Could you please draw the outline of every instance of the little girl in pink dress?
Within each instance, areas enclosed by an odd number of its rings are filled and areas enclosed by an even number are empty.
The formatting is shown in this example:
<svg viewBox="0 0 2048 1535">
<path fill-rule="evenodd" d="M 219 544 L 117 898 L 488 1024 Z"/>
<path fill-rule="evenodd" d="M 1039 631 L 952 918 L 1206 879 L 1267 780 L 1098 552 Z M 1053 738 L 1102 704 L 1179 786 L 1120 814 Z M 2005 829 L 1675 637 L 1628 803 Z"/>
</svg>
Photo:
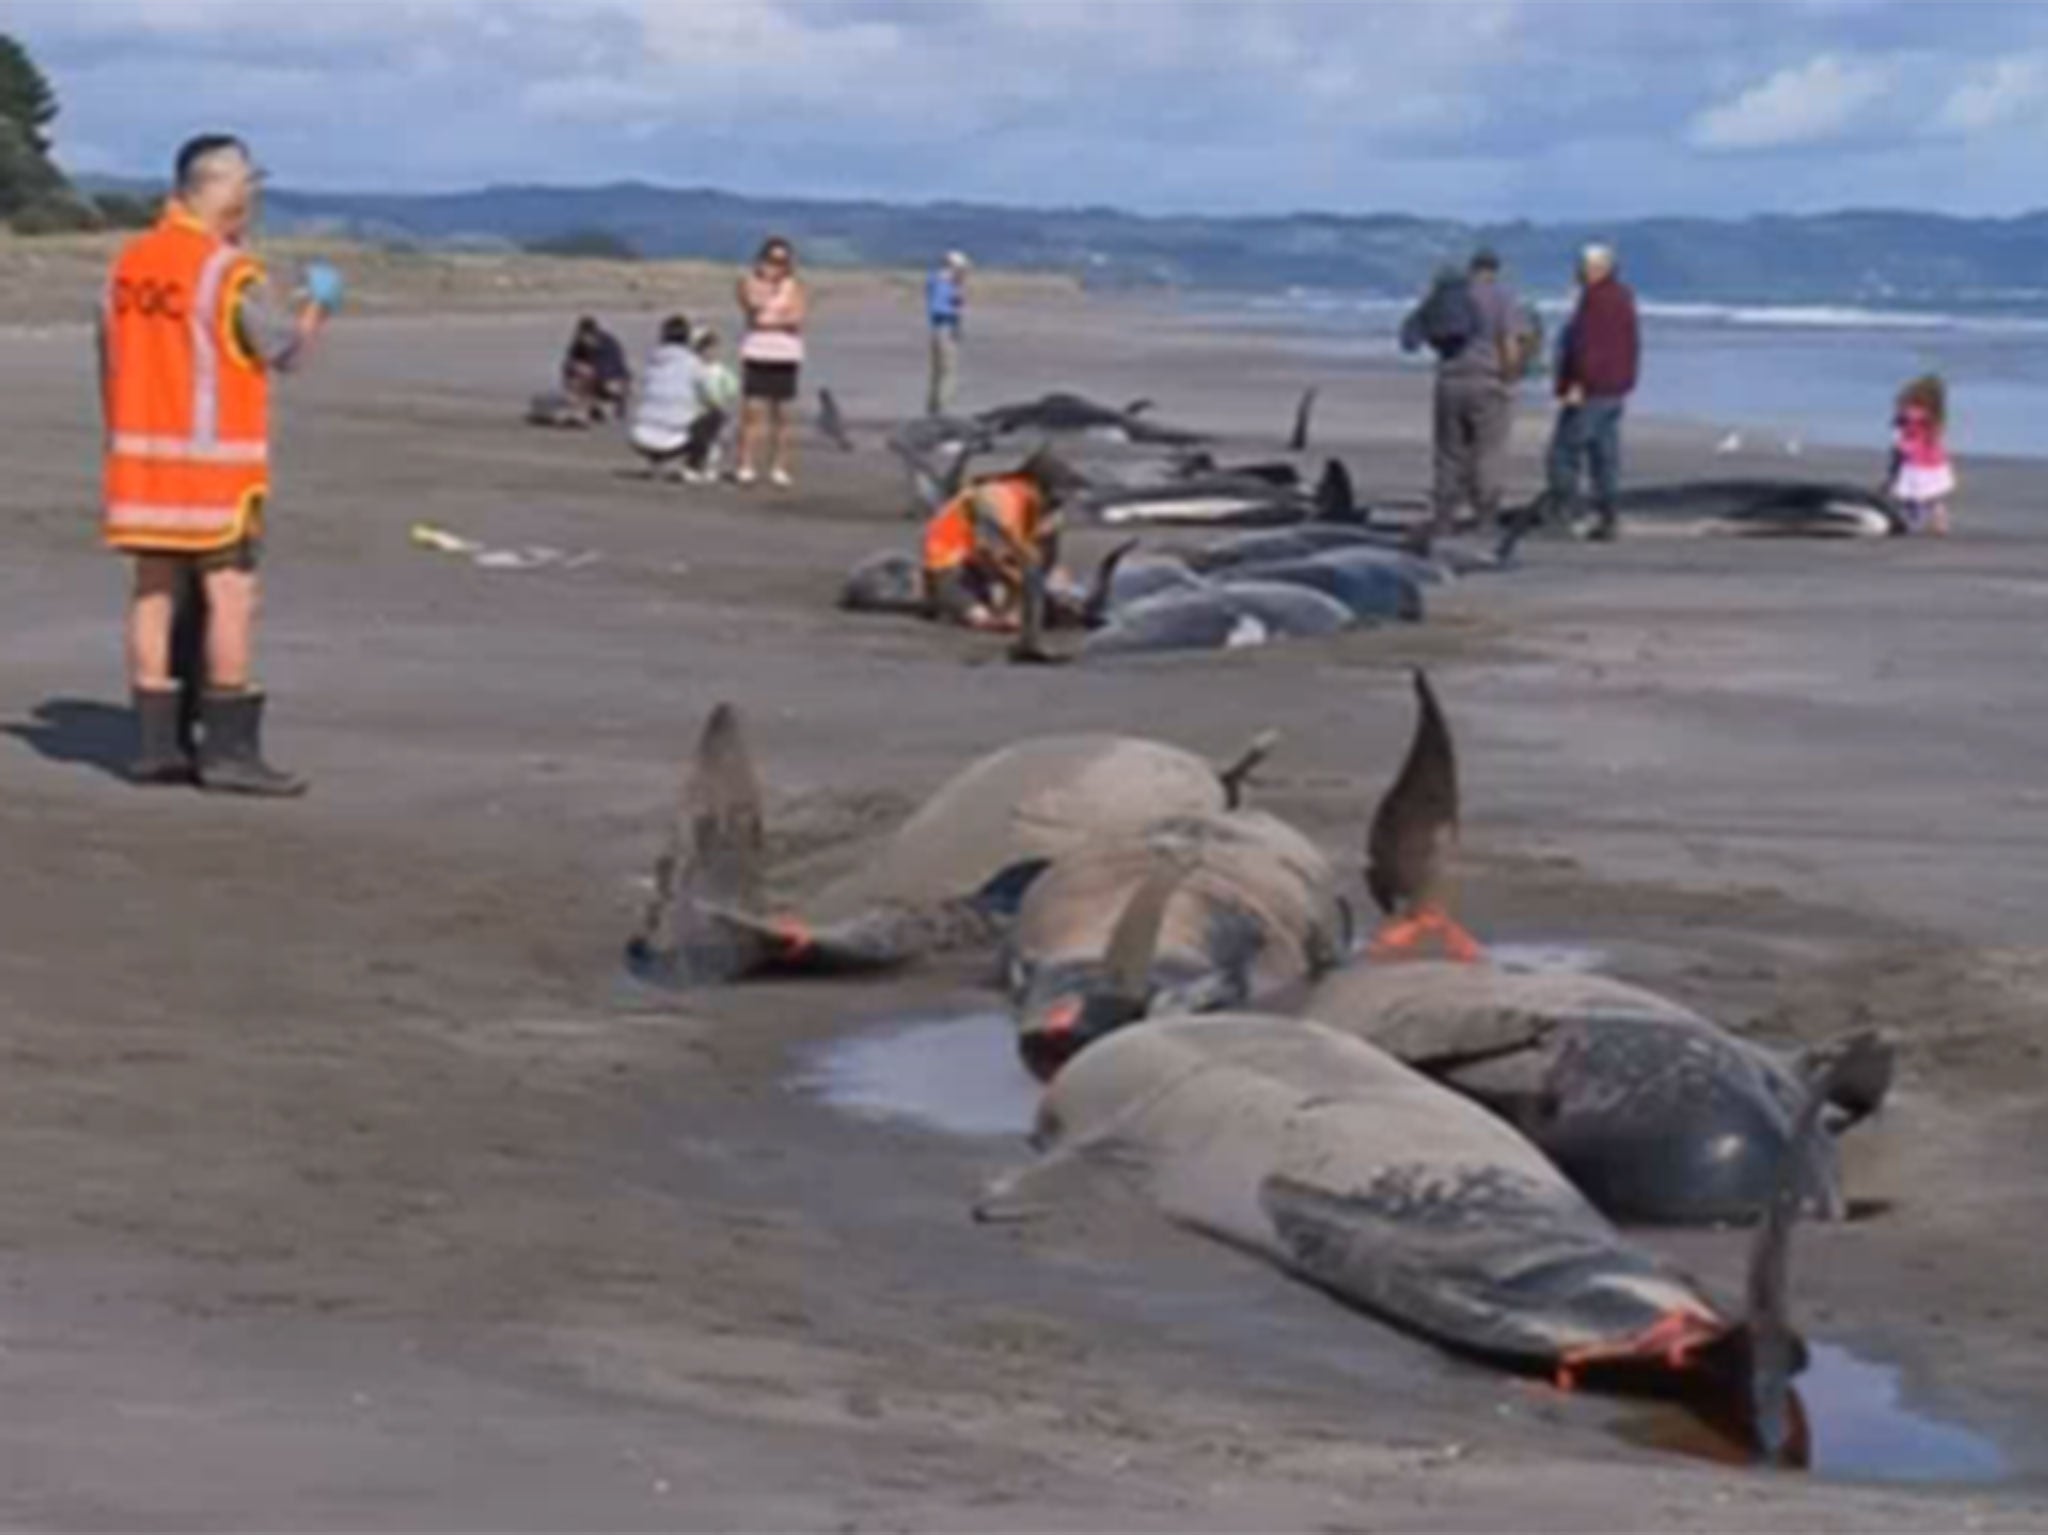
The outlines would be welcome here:
<svg viewBox="0 0 2048 1535">
<path fill-rule="evenodd" d="M 1956 487 L 1956 476 L 1945 446 L 1946 403 L 1944 382 L 1938 375 L 1925 375 L 1904 386 L 1896 401 L 1889 493 L 1903 508 L 1907 532 L 1943 535 L 1949 531 L 1947 500 Z"/>
</svg>

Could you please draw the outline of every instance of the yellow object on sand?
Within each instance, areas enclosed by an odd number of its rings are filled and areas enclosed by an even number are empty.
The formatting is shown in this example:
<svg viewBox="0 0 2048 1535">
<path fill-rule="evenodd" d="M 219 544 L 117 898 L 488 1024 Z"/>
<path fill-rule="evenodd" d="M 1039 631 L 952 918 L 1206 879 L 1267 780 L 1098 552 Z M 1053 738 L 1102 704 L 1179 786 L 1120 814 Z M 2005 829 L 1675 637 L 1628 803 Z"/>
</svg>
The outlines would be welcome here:
<svg viewBox="0 0 2048 1535">
<path fill-rule="evenodd" d="M 427 523 L 415 523 L 410 528 L 410 541 L 416 546 L 446 553 L 474 553 L 483 547 L 479 544 L 443 529 Z"/>
</svg>

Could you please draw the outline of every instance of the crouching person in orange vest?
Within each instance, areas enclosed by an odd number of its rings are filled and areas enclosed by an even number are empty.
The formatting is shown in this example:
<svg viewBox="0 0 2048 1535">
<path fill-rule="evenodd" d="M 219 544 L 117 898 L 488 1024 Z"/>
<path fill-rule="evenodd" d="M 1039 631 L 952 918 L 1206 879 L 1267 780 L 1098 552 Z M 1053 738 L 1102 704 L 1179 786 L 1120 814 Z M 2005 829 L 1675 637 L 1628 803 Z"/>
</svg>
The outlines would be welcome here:
<svg viewBox="0 0 2048 1535">
<path fill-rule="evenodd" d="M 100 345 L 105 425 L 104 536 L 110 547 L 136 557 L 127 635 L 128 667 L 140 737 L 132 778 L 142 784 L 197 783 L 208 790 L 274 796 L 303 794 L 306 781 L 267 764 L 260 745 L 263 697 L 251 677 L 252 639 L 259 592 L 257 572 L 269 486 L 269 374 L 290 367 L 340 300 L 340 276 L 320 263 L 308 269 L 306 300 L 289 312 L 274 299 L 259 263 L 241 246 L 255 208 L 260 177 L 243 144 L 228 135 L 206 135 L 185 143 L 177 158 L 175 190 L 158 224 L 123 247 L 109 276 L 101 318 Z M 195 741 L 173 673 L 173 614 L 195 586 L 204 608 L 203 691 Z"/>
<path fill-rule="evenodd" d="M 1074 599 L 1073 584 L 1058 567 L 1059 503 L 1082 485 L 1078 475 L 1043 448 L 1016 471 L 980 479 L 935 512 L 925 527 L 922 556 L 927 606 L 932 618 L 978 629 L 1009 631 L 1017 628 L 1025 573 L 1032 570 L 1047 572 L 1047 592 L 1057 603 Z"/>
</svg>

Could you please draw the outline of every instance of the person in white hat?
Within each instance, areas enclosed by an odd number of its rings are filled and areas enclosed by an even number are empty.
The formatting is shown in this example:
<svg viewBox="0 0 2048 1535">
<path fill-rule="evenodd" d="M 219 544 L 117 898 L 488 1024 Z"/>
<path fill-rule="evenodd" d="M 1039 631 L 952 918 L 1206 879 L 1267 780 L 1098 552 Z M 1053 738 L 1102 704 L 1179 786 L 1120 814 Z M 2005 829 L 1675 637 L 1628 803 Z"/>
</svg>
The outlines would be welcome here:
<svg viewBox="0 0 2048 1535">
<path fill-rule="evenodd" d="M 937 416 L 950 412 L 958 381 L 960 344 L 966 291 L 966 279 L 972 263 L 962 251 L 950 251 L 928 276 L 926 294 L 930 341 L 930 375 L 927 404 L 928 415 Z"/>
</svg>

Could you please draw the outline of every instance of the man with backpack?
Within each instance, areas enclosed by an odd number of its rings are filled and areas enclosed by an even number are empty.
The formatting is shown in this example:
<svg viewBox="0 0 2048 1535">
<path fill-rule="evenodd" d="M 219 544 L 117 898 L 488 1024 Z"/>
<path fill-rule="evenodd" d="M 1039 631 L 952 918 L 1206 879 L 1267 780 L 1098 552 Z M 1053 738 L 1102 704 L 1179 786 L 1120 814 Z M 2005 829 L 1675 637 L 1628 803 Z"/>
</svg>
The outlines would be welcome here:
<svg viewBox="0 0 2048 1535">
<path fill-rule="evenodd" d="M 1414 352 L 1426 345 L 1437 355 L 1433 429 L 1434 475 L 1431 517 L 1410 538 L 1414 549 L 1427 553 L 1436 537 L 1451 531 L 1460 503 L 1468 503 L 1483 524 L 1497 518 L 1501 497 L 1500 467 L 1512 423 L 1514 387 L 1542 347 L 1536 320 L 1500 279 L 1501 261 L 1496 252 L 1483 248 L 1474 254 L 1463 273 L 1450 266 L 1439 271 L 1428 294 L 1403 322 L 1399 339 L 1404 350 Z"/>
</svg>

